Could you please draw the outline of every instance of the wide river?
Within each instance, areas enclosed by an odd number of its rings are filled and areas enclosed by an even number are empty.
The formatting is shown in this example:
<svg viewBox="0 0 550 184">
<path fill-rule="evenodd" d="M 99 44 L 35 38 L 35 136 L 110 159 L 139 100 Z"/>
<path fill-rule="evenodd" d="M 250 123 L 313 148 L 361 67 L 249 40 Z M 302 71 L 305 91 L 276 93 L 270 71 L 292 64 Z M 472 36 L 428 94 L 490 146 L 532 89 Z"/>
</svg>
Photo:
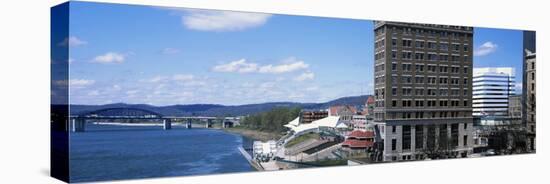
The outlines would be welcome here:
<svg viewBox="0 0 550 184">
<path fill-rule="evenodd" d="M 175 127 L 171 130 L 162 130 L 162 126 L 128 126 L 87 124 L 86 132 L 70 133 L 70 176 L 72 182 L 77 182 L 111 180 L 174 176 L 181 176 L 224 173 L 250 171 L 254 170 L 238 150 L 239 145 L 250 149 L 252 141 L 239 135 L 213 129 L 186 129 L 182 127 Z"/>
</svg>

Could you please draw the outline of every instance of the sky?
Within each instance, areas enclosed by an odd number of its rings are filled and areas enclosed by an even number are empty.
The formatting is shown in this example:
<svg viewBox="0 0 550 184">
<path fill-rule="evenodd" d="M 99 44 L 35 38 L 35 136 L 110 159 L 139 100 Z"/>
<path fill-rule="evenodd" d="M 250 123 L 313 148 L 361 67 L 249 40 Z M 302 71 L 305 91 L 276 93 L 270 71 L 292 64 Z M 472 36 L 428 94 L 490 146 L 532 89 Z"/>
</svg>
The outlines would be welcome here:
<svg viewBox="0 0 550 184">
<path fill-rule="evenodd" d="M 373 82 L 373 21 L 312 17 L 173 8 L 80 2 L 71 2 L 70 36 L 56 42 L 58 47 L 69 47 L 70 104 L 138 103 L 156 105 L 191 104 L 213 104 L 234 105 L 273 102 L 324 102 L 347 96 L 372 94 Z M 521 31 L 475 28 L 474 41 L 474 67 L 499 66 L 521 67 Z"/>
</svg>

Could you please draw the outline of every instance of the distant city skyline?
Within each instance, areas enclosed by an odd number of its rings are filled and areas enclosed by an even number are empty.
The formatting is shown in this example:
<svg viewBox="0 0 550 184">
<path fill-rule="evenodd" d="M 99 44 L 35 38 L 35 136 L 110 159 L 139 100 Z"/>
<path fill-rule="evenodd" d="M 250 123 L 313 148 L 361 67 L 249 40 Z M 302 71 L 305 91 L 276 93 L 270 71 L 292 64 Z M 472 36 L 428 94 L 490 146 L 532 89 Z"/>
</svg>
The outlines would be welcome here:
<svg viewBox="0 0 550 184">
<path fill-rule="evenodd" d="M 70 104 L 95 104 L 120 103 L 162 105 L 185 104 L 211 104 L 234 105 L 270 102 L 324 102 L 343 97 L 372 94 L 373 89 L 373 22 L 368 20 L 359 20 L 219 11 L 78 2 L 72 2 L 70 37 L 57 41 L 57 47 L 70 47 Z M 476 28 L 474 35 L 474 67 L 513 67 L 518 71 L 522 71 L 522 32 L 518 30 Z M 517 75 L 516 84 L 521 84 L 521 75 Z"/>
</svg>

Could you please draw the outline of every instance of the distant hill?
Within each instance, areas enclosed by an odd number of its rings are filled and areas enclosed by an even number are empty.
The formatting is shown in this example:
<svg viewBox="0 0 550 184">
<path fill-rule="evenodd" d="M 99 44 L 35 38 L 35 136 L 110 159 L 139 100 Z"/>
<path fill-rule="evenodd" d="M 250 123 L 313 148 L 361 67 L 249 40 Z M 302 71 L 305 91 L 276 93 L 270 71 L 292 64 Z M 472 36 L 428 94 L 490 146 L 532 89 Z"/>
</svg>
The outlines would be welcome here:
<svg viewBox="0 0 550 184">
<path fill-rule="evenodd" d="M 253 114 L 270 110 L 277 107 L 300 107 L 306 109 L 325 109 L 334 105 L 353 105 L 355 106 L 364 105 L 369 96 L 368 95 L 345 97 L 323 103 L 306 103 L 284 102 L 273 102 L 257 104 L 252 104 L 229 106 L 214 104 L 200 104 L 180 105 L 160 106 L 156 106 L 144 104 L 131 104 L 119 103 L 100 105 L 71 105 L 70 112 L 72 115 L 76 115 L 101 109 L 108 108 L 136 108 L 148 110 L 165 115 L 176 116 L 190 116 L 194 115 L 209 116 L 225 116 L 223 115 L 237 116 Z"/>
</svg>

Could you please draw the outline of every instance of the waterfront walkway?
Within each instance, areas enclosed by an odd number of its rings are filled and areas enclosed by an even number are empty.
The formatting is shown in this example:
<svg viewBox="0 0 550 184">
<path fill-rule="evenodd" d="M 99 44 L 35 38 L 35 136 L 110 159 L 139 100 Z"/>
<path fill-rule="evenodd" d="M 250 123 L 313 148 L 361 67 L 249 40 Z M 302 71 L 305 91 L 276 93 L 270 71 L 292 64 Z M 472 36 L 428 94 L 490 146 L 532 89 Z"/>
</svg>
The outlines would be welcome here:
<svg viewBox="0 0 550 184">
<path fill-rule="evenodd" d="M 253 166 L 256 170 L 261 171 L 265 170 L 263 166 L 254 160 L 251 155 L 247 152 L 246 151 L 243 147 L 238 147 L 238 149 L 243 156 L 249 163 L 252 167 Z"/>
</svg>

